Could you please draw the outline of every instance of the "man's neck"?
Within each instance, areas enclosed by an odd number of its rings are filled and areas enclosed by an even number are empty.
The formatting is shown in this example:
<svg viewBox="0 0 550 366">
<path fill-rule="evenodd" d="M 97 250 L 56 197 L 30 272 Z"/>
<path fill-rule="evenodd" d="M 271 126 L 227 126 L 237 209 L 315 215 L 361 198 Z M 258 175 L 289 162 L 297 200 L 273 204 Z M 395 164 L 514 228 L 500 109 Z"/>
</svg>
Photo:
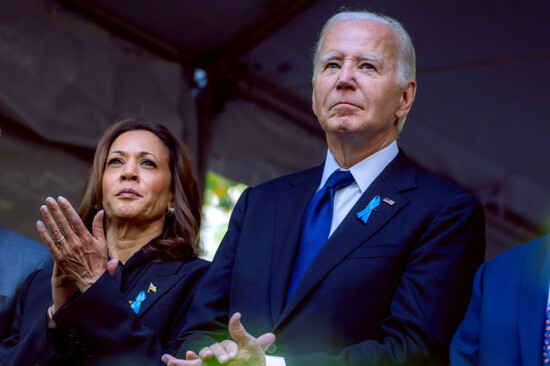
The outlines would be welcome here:
<svg viewBox="0 0 550 366">
<path fill-rule="evenodd" d="M 328 147 L 335 160 L 341 168 L 348 169 L 368 157 L 388 146 L 395 140 L 395 138 L 379 141 L 375 141 L 369 144 L 355 144 L 348 139 L 336 138 L 331 138 L 327 135 L 327 141 Z"/>
</svg>

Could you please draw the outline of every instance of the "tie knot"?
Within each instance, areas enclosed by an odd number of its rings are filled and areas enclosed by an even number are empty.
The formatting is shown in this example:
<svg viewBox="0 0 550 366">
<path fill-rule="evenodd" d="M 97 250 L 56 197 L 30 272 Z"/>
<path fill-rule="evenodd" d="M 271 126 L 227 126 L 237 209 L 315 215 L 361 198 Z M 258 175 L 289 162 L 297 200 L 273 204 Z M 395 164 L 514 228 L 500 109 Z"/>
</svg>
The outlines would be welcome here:
<svg viewBox="0 0 550 366">
<path fill-rule="evenodd" d="M 354 179 L 350 171 L 345 171 L 337 170 L 331 174 L 325 184 L 325 187 L 332 189 L 335 191 L 339 189 L 347 186 L 353 183 Z"/>
</svg>

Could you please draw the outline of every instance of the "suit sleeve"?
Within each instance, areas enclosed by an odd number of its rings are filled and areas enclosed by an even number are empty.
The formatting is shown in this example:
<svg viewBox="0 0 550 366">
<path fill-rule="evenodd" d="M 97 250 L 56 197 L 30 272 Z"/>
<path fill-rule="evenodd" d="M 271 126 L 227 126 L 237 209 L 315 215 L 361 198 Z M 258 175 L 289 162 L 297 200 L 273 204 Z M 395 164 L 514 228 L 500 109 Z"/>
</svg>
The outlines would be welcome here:
<svg viewBox="0 0 550 366">
<path fill-rule="evenodd" d="M 251 188 L 247 188 L 241 196 L 232 213 L 227 232 L 218 249 L 209 271 L 202 282 L 189 311 L 190 316 L 187 317 L 183 328 L 178 337 L 177 344 L 179 344 L 176 357 L 184 359 L 186 351 L 191 350 L 198 353 L 202 348 L 228 338 L 228 332 L 227 325 L 229 321 L 229 314 L 228 314 L 232 272 L 243 220 L 246 212 L 246 202 Z"/>
<path fill-rule="evenodd" d="M 451 365 L 456 366 L 478 365 L 479 353 L 479 342 L 481 315 L 481 307 L 483 296 L 483 280 L 487 263 L 484 263 L 480 268 L 476 274 L 473 287 L 472 296 L 468 309 L 464 318 L 452 340 L 450 350 L 450 359 Z"/>
<path fill-rule="evenodd" d="M 3 340 L 0 346 L 0 364 L 7 366 L 10 365 L 45 365 L 51 360 L 56 357 L 55 348 L 51 342 L 53 334 L 47 327 L 47 318 L 46 311 L 48 304 L 40 302 L 40 299 L 32 299 L 33 291 L 39 292 L 35 285 L 50 284 L 43 281 L 40 275 L 41 270 L 37 270 L 30 275 L 24 283 L 18 296 L 13 320 L 9 337 Z M 51 301 L 48 296 L 46 301 Z M 30 324 L 24 325 L 25 321 Z"/>
<path fill-rule="evenodd" d="M 457 194 L 433 217 L 423 232 L 419 232 L 416 240 L 410 247 L 410 251 L 405 257 L 399 282 L 391 301 L 387 316 L 381 324 L 381 336 L 379 340 L 366 340 L 348 347 L 336 355 L 322 353 L 295 355 L 284 355 L 288 366 L 333 365 L 447 365 L 449 361 L 448 351 L 450 341 L 466 310 L 471 293 L 472 281 L 476 270 L 483 260 L 485 249 L 485 233 L 483 208 L 470 194 Z"/>
</svg>

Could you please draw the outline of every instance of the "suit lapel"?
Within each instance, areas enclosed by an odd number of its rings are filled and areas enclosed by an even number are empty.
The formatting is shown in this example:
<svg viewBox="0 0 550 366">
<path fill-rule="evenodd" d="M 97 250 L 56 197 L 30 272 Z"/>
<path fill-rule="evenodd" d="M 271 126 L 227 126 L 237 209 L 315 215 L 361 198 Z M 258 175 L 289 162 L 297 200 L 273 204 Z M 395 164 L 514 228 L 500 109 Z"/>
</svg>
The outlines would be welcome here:
<svg viewBox="0 0 550 366">
<path fill-rule="evenodd" d="M 154 304 L 176 284 L 185 275 L 176 275 L 179 267 L 181 267 L 182 263 L 176 262 L 164 262 L 162 263 L 152 263 L 147 271 L 147 274 L 142 277 L 128 294 L 127 297 L 130 303 L 134 302 L 142 290 L 145 294 L 145 299 L 141 303 L 139 311 L 136 315 L 141 319 L 151 307 Z"/>
<path fill-rule="evenodd" d="M 362 245 L 384 226 L 399 212 L 407 205 L 409 201 L 399 192 L 414 188 L 415 184 L 415 169 L 401 153 L 394 160 L 373 182 L 350 211 L 344 220 L 325 244 L 308 269 L 277 323 L 279 325 L 332 269 L 336 266 L 358 247 Z M 366 224 L 357 217 L 357 213 L 365 208 L 377 194 L 381 199 L 388 198 L 394 201 L 393 205 L 382 202 L 372 214 Z"/>
<path fill-rule="evenodd" d="M 537 245 L 533 245 L 529 250 L 524 261 L 522 269 L 522 276 L 520 285 L 518 323 L 519 341 L 523 365 L 542 365 L 542 349 L 544 333 L 544 326 L 546 318 L 546 311 L 548 299 L 548 291 L 550 276 L 550 262 L 549 257 L 550 236 L 545 236 Z"/>
</svg>

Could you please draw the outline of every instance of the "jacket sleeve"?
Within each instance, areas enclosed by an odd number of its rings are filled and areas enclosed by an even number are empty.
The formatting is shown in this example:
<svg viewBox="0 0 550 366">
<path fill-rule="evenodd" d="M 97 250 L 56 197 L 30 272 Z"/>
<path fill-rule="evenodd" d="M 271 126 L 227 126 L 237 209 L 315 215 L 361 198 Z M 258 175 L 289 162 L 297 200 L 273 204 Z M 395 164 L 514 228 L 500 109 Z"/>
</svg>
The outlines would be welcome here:
<svg viewBox="0 0 550 366">
<path fill-rule="evenodd" d="M 46 311 L 51 301 L 49 285 L 49 274 L 44 268 L 32 273 L 24 283 L 18 296 L 13 320 L 9 337 L 3 340 L 0 346 L 0 364 L 7 366 L 35 365 L 44 365 L 57 356 L 53 344 L 53 338 L 57 335 L 47 328 L 47 318 Z"/>
<path fill-rule="evenodd" d="M 462 322 L 452 340 L 450 350 L 450 359 L 451 365 L 456 366 L 478 365 L 479 353 L 479 342 L 481 315 L 481 307 L 483 295 L 483 281 L 485 270 L 488 267 L 486 262 L 480 268 L 476 274 L 474 282 L 471 301 L 465 316 Z"/>
<path fill-rule="evenodd" d="M 178 350 L 176 350 L 177 357 L 184 359 L 186 351 L 191 350 L 197 353 L 204 347 L 228 338 L 227 326 L 229 319 L 228 313 L 232 272 L 243 220 L 246 213 L 246 201 L 251 188 L 247 188 L 241 196 L 232 213 L 227 232 L 218 249 L 209 271 L 200 286 L 189 311 L 191 316 L 187 317 L 184 326 L 177 339 Z"/>
</svg>

